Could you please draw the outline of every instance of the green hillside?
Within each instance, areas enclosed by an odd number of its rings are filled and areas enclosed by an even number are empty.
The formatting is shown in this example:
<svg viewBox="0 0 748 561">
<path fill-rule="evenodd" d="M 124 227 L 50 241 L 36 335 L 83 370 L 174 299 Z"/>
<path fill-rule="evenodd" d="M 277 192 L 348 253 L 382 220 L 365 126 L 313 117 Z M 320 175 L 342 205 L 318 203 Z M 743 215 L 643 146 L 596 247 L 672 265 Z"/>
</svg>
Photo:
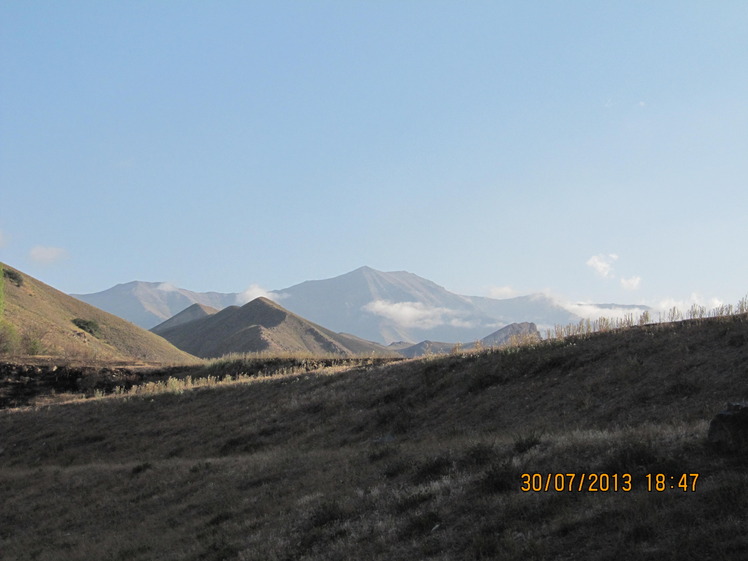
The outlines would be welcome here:
<svg viewBox="0 0 748 561">
<path fill-rule="evenodd" d="M 620 560 L 701 559 L 741 560 L 747 558 L 748 455 L 714 449 L 706 439 L 710 419 L 730 401 L 748 400 L 748 318 L 745 314 L 579 336 L 528 347 L 458 354 L 363 367 L 286 372 L 190 391 L 180 384 L 165 384 L 159 392 L 0 412 L 0 487 L 3 497 L 0 525 L 5 559 L 252 560 L 403 560 L 546 559 Z M 563 491 L 521 491 L 532 474 L 555 485 L 560 473 Z M 589 474 L 608 474 L 607 492 L 590 484 Z M 587 484 L 567 490 L 572 473 L 578 485 L 584 473 Z M 615 474 L 620 489 L 613 491 L 611 479 Z M 678 486 L 685 473 L 685 490 Z"/>
<path fill-rule="evenodd" d="M 43 356 L 53 360 L 71 360 L 84 362 L 115 361 L 155 363 L 177 363 L 196 362 L 196 358 L 176 348 L 165 340 L 122 319 L 98 309 L 65 294 L 12 267 L 0 263 L 3 270 L 4 308 L 0 330 L 0 359 L 16 358 L 20 356 Z"/>
</svg>

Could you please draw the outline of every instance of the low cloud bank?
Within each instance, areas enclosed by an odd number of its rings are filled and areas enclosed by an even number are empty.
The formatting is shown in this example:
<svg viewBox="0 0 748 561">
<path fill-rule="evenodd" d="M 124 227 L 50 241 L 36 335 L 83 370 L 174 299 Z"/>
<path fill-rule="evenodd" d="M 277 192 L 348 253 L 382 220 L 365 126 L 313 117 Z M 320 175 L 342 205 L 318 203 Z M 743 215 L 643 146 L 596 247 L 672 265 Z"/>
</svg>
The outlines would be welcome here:
<svg viewBox="0 0 748 561">
<path fill-rule="evenodd" d="M 257 298 L 262 297 L 277 302 L 283 298 L 282 294 L 272 292 L 267 290 L 256 284 L 251 284 L 246 290 L 236 295 L 236 304 L 241 306 Z"/>
<path fill-rule="evenodd" d="M 628 316 L 632 316 L 637 319 L 643 313 L 648 310 L 648 306 L 635 306 L 631 307 L 627 306 L 602 306 L 598 304 L 586 303 L 564 303 L 563 307 L 572 313 L 585 319 L 589 319 L 593 320 L 603 317 L 611 319 L 623 319 Z"/>
<path fill-rule="evenodd" d="M 390 320 L 402 327 L 411 328 L 430 329 L 445 325 L 454 327 L 467 328 L 475 327 L 475 323 L 467 320 L 462 312 L 442 307 L 429 306 L 420 302 L 393 302 L 386 300 L 375 300 L 363 306 L 363 310 Z"/>
</svg>

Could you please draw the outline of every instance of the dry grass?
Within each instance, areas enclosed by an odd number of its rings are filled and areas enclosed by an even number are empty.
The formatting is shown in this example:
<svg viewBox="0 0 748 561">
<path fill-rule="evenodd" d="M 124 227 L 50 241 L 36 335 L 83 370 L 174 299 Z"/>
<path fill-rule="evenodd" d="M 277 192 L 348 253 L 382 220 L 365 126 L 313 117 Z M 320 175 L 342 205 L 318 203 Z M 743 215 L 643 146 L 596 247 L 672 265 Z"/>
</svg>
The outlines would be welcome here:
<svg viewBox="0 0 748 561">
<path fill-rule="evenodd" d="M 460 354 L 392 363 L 337 365 L 339 372 L 304 370 L 254 378 L 252 384 L 217 384 L 208 388 L 4 411 L 0 413 L 0 491 L 3 495 L 0 522 L 4 559 L 236 559 L 240 560 L 417 559 L 745 559 L 748 545 L 743 528 L 748 509 L 748 463 L 744 457 L 719 455 L 704 441 L 709 419 L 728 401 L 748 398 L 748 316 L 739 316 L 639 327 L 542 343 L 530 347 Z M 520 492 L 521 473 L 632 473 L 632 492 Z M 696 492 L 647 492 L 645 473 L 700 473 Z M 209 374 L 217 379 L 233 367 L 228 361 Z"/>
<path fill-rule="evenodd" d="M 0 322 L 11 326 L 15 332 L 17 341 L 4 350 L 0 331 L 0 355 L 21 354 L 25 360 L 27 355 L 53 355 L 57 360 L 84 362 L 115 361 L 138 361 L 163 363 L 195 363 L 199 360 L 173 346 L 163 339 L 124 320 L 84 303 L 6 265 L 0 264 L 4 271 L 10 271 L 23 280 L 19 283 L 4 282 L 4 312 Z M 81 329 L 80 325 L 95 325 L 96 329 L 89 330 Z"/>
</svg>

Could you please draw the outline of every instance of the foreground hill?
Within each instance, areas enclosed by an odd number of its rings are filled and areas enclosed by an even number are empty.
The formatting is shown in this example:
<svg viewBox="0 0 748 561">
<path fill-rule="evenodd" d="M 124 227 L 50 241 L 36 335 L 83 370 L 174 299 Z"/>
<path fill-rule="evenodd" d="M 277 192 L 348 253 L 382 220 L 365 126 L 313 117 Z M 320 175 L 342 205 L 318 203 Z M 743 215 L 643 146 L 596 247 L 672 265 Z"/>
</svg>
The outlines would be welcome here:
<svg viewBox="0 0 748 561">
<path fill-rule="evenodd" d="M 248 352 L 332 354 L 346 356 L 375 353 L 386 354 L 386 349 L 380 345 L 343 334 L 338 334 L 294 314 L 272 301 L 261 297 L 250 302 L 241 307 L 231 306 L 216 313 L 194 305 L 161 325 L 155 327 L 153 331 L 185 351 L 200 357 L 219 357 L 227 354 Z"/>
<path fill-rule="evenodd" d="M 239 384 L 189 391 L 171 382 L 172 393 L 103 399 L 56 406 L 0 412 L 0 488 L 3 494 L 0 515 L 4 559 L 253 560 L 413 560 L 618 560 L 703 559 L 740 560 L 748 558 L 748 475 L 745 456 L 712 448 L 706 438 L 710 419 L 730 401 L 747 400 L 748 317 L 742 316 L 649 326 L 543 343 L 533 347 L 448 356 L 338 371 L 287 373 Z M 526 491 L 525 474 L 537 474 L 542 491 Z M 608 473 L 607 484 L 590 484 L 589 474 Z M 247 366 L 239 362 L 226 364 L 239 374 Z M 619 491 L 613 491 L 612 475 L 617 475 Z"/>
<path fill-rule="evenodd" d="M 5 307 L 2 319 L 5 323 L 4 336 L 4 350 L 6 354 L 43 355 L 60 358 L 88 361 L 134 361 L 158 363 L 175 363 L 196 362 L 195 357 L 179 350 L 162 338 L 118 317 L 98 309 L 63 293 L 7 265 L 0 265 L 4 270 L 4 285 Z"/>
</svg>

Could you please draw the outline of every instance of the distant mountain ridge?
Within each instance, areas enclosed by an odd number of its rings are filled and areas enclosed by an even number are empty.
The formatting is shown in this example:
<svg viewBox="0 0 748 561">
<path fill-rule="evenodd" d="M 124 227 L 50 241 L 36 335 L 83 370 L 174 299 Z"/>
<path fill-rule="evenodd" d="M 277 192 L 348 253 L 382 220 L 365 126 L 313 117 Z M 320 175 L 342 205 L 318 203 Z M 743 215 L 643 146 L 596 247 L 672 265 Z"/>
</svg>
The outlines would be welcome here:
<svg viewBox="0 0 748 561">
<path fill-rule="evenodd" d="M 242 306 L 230 306 L 219 311 L 196 304 L 151 330 L 184 351 L 203 358 L 219 357 L 231 353 L 281 352 L 294 353 L 331 354 L 346 356 L 365 354 L 389 354 L 383 346 L 344 334 L 336 333 L 292 313 L 267 298 L 260 297 Z"/>
<path fill-rule="evenodd" d="M 367 267 L 361 267 L 353 271 L 333 278 L 307 281 L 284 289 L 271 291 L 268 296 L 289 311 L 336 333 L 349 333 L 366 340 L 387 344 L 397 341 L 415 343 L 423 340 L 468 343 L 480 340 L 495 331 L 513 323 L 534 323 L 541 329 L 552 326 L 578 322 L 581 318 L 548 296 L 535 294 L 505 299 L 457 295 L 431 281 L 405 271 L 383 272 Z M 163 322 L 196 303 L 218 309 L 244 303 L 242 293 L 193 292 L 163 283 L 147 282 L 132 282 L 119 285 L 99 293 L 75 295 L 80 299 L 149 329 Z"/>
<path fill-rule="evenodd" d="M 71 294 L 71 296 L 132 322 L 146 329 L 154 327 L 195 303 L 221 309 L 237 303 L 238 294 L 211 292 L 200 293 L 172 286 L 168 283 L 134 281 L 115 286 L 102 292 L 87 294 Z"/>
</svg>

